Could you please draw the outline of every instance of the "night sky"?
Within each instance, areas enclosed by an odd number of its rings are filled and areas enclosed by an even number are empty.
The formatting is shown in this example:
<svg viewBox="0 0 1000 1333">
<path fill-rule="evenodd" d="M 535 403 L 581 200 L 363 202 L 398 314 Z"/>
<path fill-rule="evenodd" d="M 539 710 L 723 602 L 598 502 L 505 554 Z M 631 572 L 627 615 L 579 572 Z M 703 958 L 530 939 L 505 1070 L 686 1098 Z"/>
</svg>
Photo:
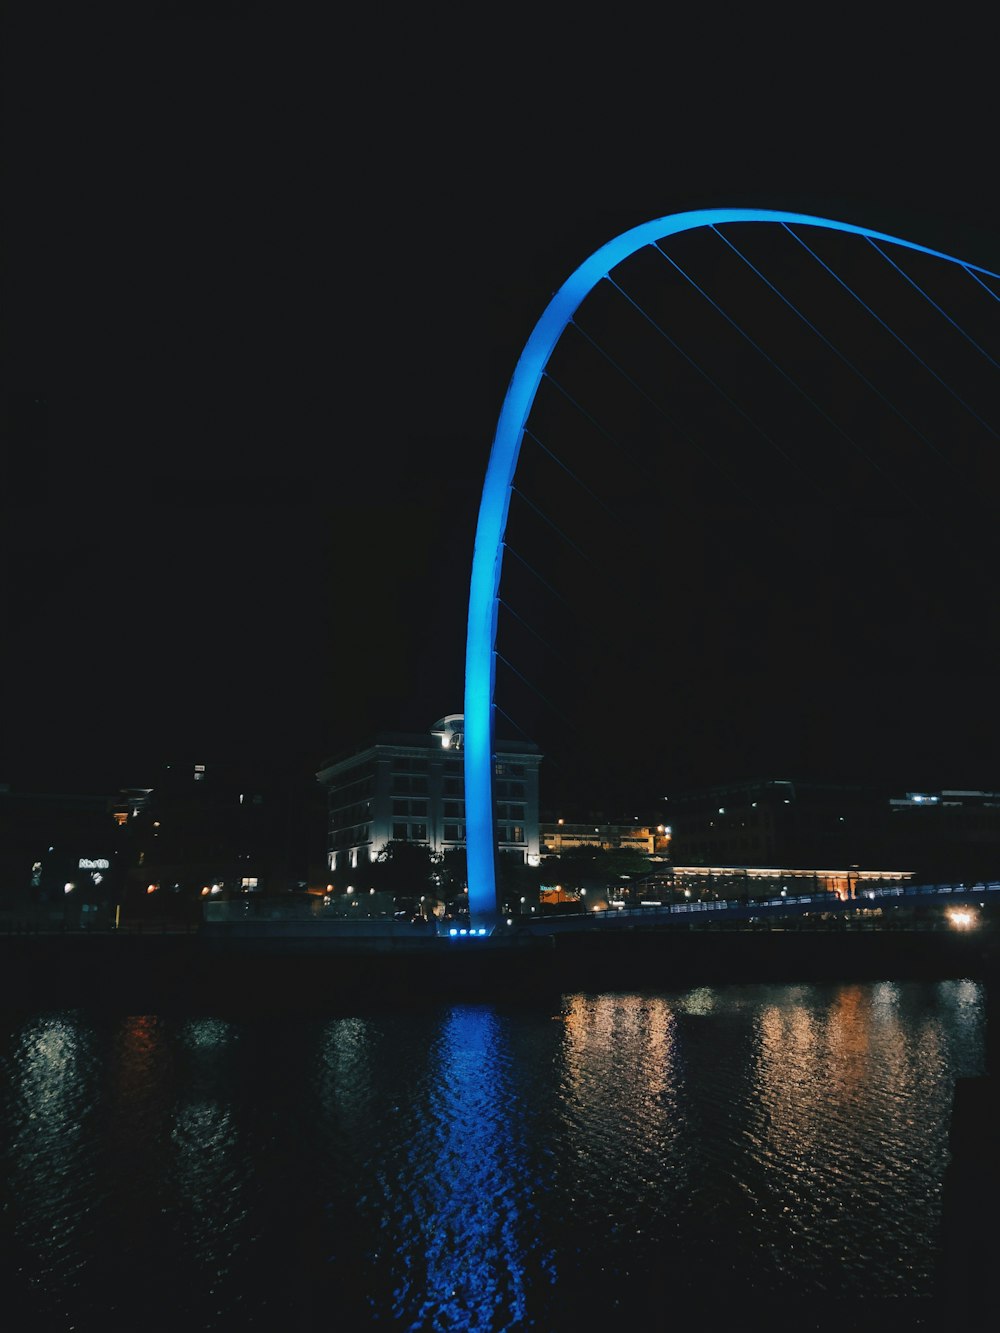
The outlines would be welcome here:
<svg viewBox="0 0 1000 1333">
<path fill-rule="evenodd" d="M 446 15 L 412 17 L 387 33 L 373 19 L 284 34 L 262 6 L 219 6 L 234 18 L 192 20 L 181 6 L 149 6 L 148 16 L 49 31 L 14 20 L 8 100 L 8 361 L 3 780 L 19 785 L 144 784 L 160 761 L 258 757 L 303 772 L 381 729 L 419 730 L 462 706 L 464 625 L 475 516 L 496 418 L 520 349 L 553 292 L 592 250 L 628 227 L 689 207 L 783 207 L 878 227 L 1000 270 L 990 155 L 993 135 L 971 88 L 961 106 L 945 104 L 928 72 L 879 80 L 876 61 L 854 69 L 849 111 L 835 115 L 814 70 L 788 77 L 747 61 L 739 44 L 654 52 L 629 23 L 619 38 L 546 24 L 475 33 Z M 580 565 L 531 529 L 529 502 L 514 498 L 509 536 L 570 602 L 559 612 L 509 562 L 511 602 L 557 652 L 534 656 L 502 617 L 501 647 L 538 685 L 549 709 L 499 669 L 498 700 L 547 752 L 542 804 L 653 803 L 671 789 L 750 776 L 888 780 L 904 786 L 1000 787 L 993 434 L 952 430 L 942 416 L 943 472 L 893 452 L 890 484 L 872 486 L 819 441 L 801 487 L 721 432 L 711 464 L 663 440 L 651 454 L 640 420 L 629 422 L 629 464 L 580 443 L 572 468 L 615 514 L 601 527 L 537 451 L 524 454 L 524 488 L 580 545 Z M 978 371 L 982 415 L 1000 431 L 1000 384 Z M 628 338 L 597 308 L 591 325 L 627 356 Z M 564 375 L 591 378 L 580 341 Z M 687 423 L 705 422 L 704 402 L 692 394 Z M 851 429 L 873 449 L 862 412 Z M 546 439 L 564 445 L 554 416 Z"/>
</svg>

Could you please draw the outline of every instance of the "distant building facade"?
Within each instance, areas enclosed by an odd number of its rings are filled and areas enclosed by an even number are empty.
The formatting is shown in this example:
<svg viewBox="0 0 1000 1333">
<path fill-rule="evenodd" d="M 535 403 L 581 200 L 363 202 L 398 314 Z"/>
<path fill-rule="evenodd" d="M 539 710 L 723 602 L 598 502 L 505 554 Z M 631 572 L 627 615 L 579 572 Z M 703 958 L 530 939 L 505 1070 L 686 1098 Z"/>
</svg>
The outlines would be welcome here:
<svg viewBox="0 0 1000 1333">
<path fill-rule="evenodd" d="M 565 852 L 589 849 L 596 851 L 630 851 L 651 859 L 665 857 L 669 852 L 670 834 L 668 827 L 662 824 L 572 822 L 560 819 L 553 822 L 542 822 L 539 827 L 542 856 L 559 856 Z"/>
<path fill-rule="evenodd" d="M 128 842 L 127 901 L 133 909 L 140 902 L 150 914 L 178 914 L 200 900 L 251 894 L 282 894 L 306 889 L 311 878 L 318 880 L 323 875 L 322 799 L 308 773 L 288 776 L 251 762 L 172 763 L 161 766 L 153 776 L 153 787 L 124 793 L 111 810 Z"/>
<path fill-rule="evenodd" d="M 888 791 L 873 787 L 802 782 L 793 780 L 762 780 L 721 785 L 677 794 L 669 802 L 673 862 L 688 866 L 859 866 L 883 863 L 890 850 L 886 839 Z"/>
<path fill-rule="evenodd" d="M 643 878 L 622 896 L 632 902 L 669 902 L 681 899 L 763 900 L 768 898 L 830 893 L 843 901 L 863 896 L 865 889 L 901 886 L 914 881 L 913 870 L 848 867 L 753 867 L 734 865 L 708 866 L 671 866 Z"/>
<path fill-rule="evenodd" d="M 937 791 L 907 792 L 889 799 L 889 833 L 892 844 L 906 849 L 925 874 L 936 879 L 1000 877 L 1000 791 L 942 789 Z"/>
<path fill-rule="evenodd" d="M 369 746 L 326 762 L 315 776 L 327 794 L 328 832 L 327 855 L 330 874 L 342 874 L 375 861 L 389 842 L 412 842 L 426 846 L 435 856 L 465 848 L 464 760 L 461 747 L 464 735 L 462 715 L 452 714 L 437 721 L 427 734 L 380 733 Z M 539 820 L 539 767 L 543 755 L 533 743 L 497 741 L 494 765 L 494 813 L 498 851 L 526 865 L 538 865 L 540 855 Z"/>
<path fill-rule="evenodd" d="M 76 926 L 105 925 L 113 918 L 122 891 L 127 860 L 119 826 L 112 814 L 109 798 L 101 793 L 60 793 L 17 790 L 5 785 L 0 788 L 0 919 L 20 920 Z"/>
<path fill-rule="evenodd" d="M 883 866 L 898 866 L 914 871 L 918 878 L 947 881 L 1000 875 L 1000 793 L 980 790 L 949 790 L 897 793 L 888 787 L 767 780 L 721 785 L 679 794 L 670 798 L 671 854 L 674 864 L 692 867 L 742 866 L 752 868 L 790 866 L 845 867 L 855 870 Z"/>
</svg>

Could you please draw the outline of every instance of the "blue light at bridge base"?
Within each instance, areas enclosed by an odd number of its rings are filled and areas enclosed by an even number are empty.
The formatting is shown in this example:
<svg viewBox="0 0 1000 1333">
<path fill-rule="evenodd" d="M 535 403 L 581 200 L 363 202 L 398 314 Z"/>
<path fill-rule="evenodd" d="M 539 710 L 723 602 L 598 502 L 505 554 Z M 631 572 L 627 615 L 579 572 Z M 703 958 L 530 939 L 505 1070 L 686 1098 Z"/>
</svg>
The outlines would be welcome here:
<svg viewBox="0 0 1000 1333">
<path fill-rule="evenodd" d="M 857 225 L 793 212 L 739 208 L 717 208 L 677 213 L 632 228 L 603 245 L 576 269 L 552 298 L 526 342 L 511 378 L 498 421 L 483 487 L 474 543 L 467 627 L 464 714 L 464 754 L 466 837 L 470 918 L 477 926 L 492 930 L 498 923 L 493 798 L 495 651 L 504 539 L 514 474 L 525 427 L 544 371 L 559 339 L 584 298 L 617 265 L 644 247 L 685 231 L 731 223 L 752 222 L 816 227 L 850 234 L 907 248 L 994 278 L 1000 276 L 984 268 L 920 244 Z"/>
</svg>

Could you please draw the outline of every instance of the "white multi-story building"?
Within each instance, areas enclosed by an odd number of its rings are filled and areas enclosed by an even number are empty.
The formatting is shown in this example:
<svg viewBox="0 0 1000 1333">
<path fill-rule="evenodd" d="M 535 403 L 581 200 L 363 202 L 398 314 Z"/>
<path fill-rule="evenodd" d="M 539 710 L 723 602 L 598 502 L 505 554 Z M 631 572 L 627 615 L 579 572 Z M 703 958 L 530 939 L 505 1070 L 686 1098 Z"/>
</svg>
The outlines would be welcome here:
<svg viewBox="0 0 1000 1333">
<path fill-rule="evenodd" d="M 327 792 L 328 824 L 327 854 L 330 873 L 354 869 L 376 859 L 389 841 L 406 841 L 426 845 L 434 855 L 465 847 L 464 761 L 462 751 L 463 715 L 449 715 L 436 722 L 426 735 L 381 733 L 369 747 L 329 760 L 316 775 Z M 494 768 L 494 816 L 498 851 L 532 865 L 539 864 L 539 767 L 542 755 L 534 744 L 497 741 Z"/>
</svg>

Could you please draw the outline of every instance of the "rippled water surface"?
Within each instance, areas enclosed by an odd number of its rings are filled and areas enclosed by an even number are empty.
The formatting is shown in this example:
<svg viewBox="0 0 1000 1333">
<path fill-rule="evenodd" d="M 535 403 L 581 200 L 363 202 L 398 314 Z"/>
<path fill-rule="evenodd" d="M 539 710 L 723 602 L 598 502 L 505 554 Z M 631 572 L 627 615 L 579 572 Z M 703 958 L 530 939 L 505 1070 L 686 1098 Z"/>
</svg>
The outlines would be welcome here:
<svg viewBox="0 0 1000 1333">
<path fill-rule="evenodd" d="M 95 1016 L 74 1010 L 7 1019 L 0 1034 L 6 1312 L 19 1309 L 18 1330 L 395 1328 L 441 1330 L 581 1327 L 627 1307 L 661 1310 L 698 1291 L 919 1297 L 931 1293 L 954 1079 L 983 1073 L 984 994 L 979 982 L 704 988 L 674 995 L 567 995 L 553 1008 L 462 1004 L 362 1016 L 233 1020 Z"/>
</svg>

